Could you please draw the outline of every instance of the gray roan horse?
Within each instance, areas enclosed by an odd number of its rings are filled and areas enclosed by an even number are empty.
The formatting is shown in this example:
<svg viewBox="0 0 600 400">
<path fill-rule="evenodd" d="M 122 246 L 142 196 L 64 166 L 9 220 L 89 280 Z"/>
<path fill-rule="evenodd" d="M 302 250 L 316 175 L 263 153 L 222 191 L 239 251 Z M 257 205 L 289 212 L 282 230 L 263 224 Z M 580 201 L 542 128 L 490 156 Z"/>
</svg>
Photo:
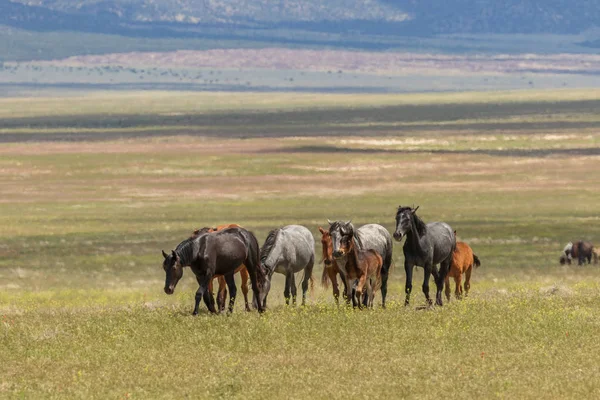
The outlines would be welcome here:
<svg viewBox="0 0 600 400">
<path fill-rule="evenodd" d="M 328 220 L 333 250 L 333 255 L 336 259 L 339 266 L 345 271 L 347 261 L 346 256 L 341 248 L 342 241 L 347 241 L 354 238 L 359 251 L 368 250 L 374 250 L 381 256 L 383 263 L 381 270 L 381 284 L 382 306 L 385 307 L 385 303 L 387 292 L 387 283 L 392 260 L 393 243 L 390 234 L 383 226 L 376 224 L 366 224 L 355 230 L 351 221 L 338 221 L 332 222 Z M 363 300 L 363 304 L 367 305 L 367 295 Z M 346 282 L 347 285 L 353 286 L 353 282 Z M 350 297 L 354 300 L 354 295 Z"/>
<path fill-rule="evenodd" d="M 256 237 L 244 228 L 236 227 L 210 233 L 201 231 L 197 237 L 188 238 L 182 242 L 169 254 L 162 252 L 164 259 L 163 265 L 166 275 L 164 290 L 166 294 L 173 294 L 175 288 L 183 273 L 183 267 L 190 266 L 196 276 L 199 286 L 195 298 L 194 316 L 198 313 L 200 300 L 203 299 L 210 312 L 216 313 L 213 295 L 208 289 L 209 284 L 215 274 L 223 275 L 229 280 L 233 280 L 233 274 L 240 265 L 244 264 L 248 270 L 255 298 L 261 300 L 257 306 L 259 313 L 263 311 L 262 302 L 266 277 L 260 265 L 259 258 L 259 247 Z M 230 311 L 233 307 L 233 296 L 230 302 Z"/>
<path fill-rule="evenodd" d="M 295 282 L 295 273 L 304 270 L 304 274 L 302 282 L 302 305 L 305 304 L 309 280 L 312 282 L 312 273 L 315 255 L 314 252 L 314 239 L 310 231 L 305 227 L 298 225 L 289 225 L 278 229 L 272 230 L 268 235 L 260 252 L 260 263 L 266 272 L 267 277 L 263 307 L 266 307 L 266 298 L 270 288 L 270 283 L 273 273 L 277 272 L 286 276 L 285 283 L 284 296 L 286 300 L 286 304 L 289 304 L 291 293 L 292 303 L 296 303 L 297 288 Z"/>
<path fill-rule="evenodd" d="M 425 224 L 416 214 L 417 208 L 399 206 L 396 216 L 396 229 L 393 237 L 400 242 L 405 235 L 406 239 L 403 249 L 405 260 L 406 283 L 405 288 L 406 297 L 405 305 L 409 304 L 412 287 L 412 277 L 414 265 L 424 267 L 424 280 L 422 288 L 428 303 L 432 304 L 429 294 L 429 278 L 432 273 L 436 284 L 436 305 L 443 305 L 442 296 L 445 278 L 449 271 L 452 260 L 452 255 L 456 246 L 456 240 L 453 230 L 448 224 L 441 222 L 436 222 Z M 436 264 L 440 264 L 439 271 Z"/>
</svg>

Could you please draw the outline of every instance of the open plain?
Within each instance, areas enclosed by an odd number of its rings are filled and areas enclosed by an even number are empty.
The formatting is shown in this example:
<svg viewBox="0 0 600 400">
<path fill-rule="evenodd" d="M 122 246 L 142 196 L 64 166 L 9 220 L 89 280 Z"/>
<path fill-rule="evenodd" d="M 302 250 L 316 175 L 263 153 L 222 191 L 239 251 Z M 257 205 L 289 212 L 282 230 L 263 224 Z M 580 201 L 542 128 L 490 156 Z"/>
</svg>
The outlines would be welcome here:
<svg viewBox="0 0 600 400">
<path fill-rule="evenodd" d="M 597 398 L 600 394 L 598 354 L 600 350 L 600 265 L 560 266 L 557 258 L 569 240 L 584 239 L 600 244 L 600 90 L 557 90 L 547 91 L 382 95 L 122 92 L 47 98 L 2 98 L 0 106 L 0 397 L 33 398 L 466 398 Z M 191 317 L 196 281 L 188 269 L 173 296 L 164 295 L 161 249 L 170 250 L 198 227 L 237 222 L 255 233 L 261 245 L 270 229 L 289 224 L 303 224 L 313 232 L 319 257 L 318 226 L 327 226 L 327 219 L 352 219 L 355 224 L 380 223 L 393 233 L 397 205 L 420 205 L 419 214 L 426 221 L 447 221 L 481 258 L 482 266 L 474 272 L 470 297 L 428 310 L 417 310 L 424 302 L 421 268 L 416 269 L 411 307 L 405 307 L 402 246 L 396 242 L 388 293 L 389 306 L 383 310 L 377 294 L 374 309 L 360 311 L 334 304 L 330 289 L 320 288 L 321 264 L 316 267 L 315 284 L 306 307 L 285 307 L 282 276 L 275 276 L 266 314 L 244 312 L 241 294 L 232 315 L 209 315 L 204 306 L 198 317 Z"/>
</svg>

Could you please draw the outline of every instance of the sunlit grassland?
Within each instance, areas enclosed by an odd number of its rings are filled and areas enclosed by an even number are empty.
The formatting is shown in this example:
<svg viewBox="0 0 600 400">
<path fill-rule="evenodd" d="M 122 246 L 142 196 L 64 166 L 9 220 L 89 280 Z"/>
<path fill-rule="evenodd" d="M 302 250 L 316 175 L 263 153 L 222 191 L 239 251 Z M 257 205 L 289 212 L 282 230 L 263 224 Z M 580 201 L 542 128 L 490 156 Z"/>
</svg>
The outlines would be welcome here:
<svg viewBox="0 0 600 400">
<path fill-rule="evenodd" d="M 377 107 L 399 105 L 475 104 L 499 104 L 524 102 L 533 103 L 546 103 L 568 101 L 600 100 L 600 90 L 588 89 L 565 89 L 561 90 L 531 90 L 496 92 L 467 92 L 404 94 L 358 94 L 288 93 L 236 93 L 152 91 L 112 92 L 91 92 L 86 95 L 59 97 L 5 98 L 0 100 L 0 117 L 20 118 L 43 117 L 62 115 L 125 115 L 130 114 L 147 115 L 175 113 L 207 113 L 241 111 L 259 111 L 266 112 L 301 109 L 364 107 Z"/>
<path fill-rule="evenodd" d="M 585 130 L 562 127 L 489 132 L 485 127 L 447 132 L 432 124 L 428 131 L 392 128 L 386 135 L 361 138 L 334 135 L 285 138 L 292 128 L 276 129 L 267 122 L 246 129 L 280 131 L 276 138 L 231 139 L 185 136 L 70 143 L 4 143 L 0 153 L 0 397 L 51 398 L 349 398 L 437 398 L 444 397 L 595 398 L 600 394 L 598 376 L 600 276 L 599 266 L 558 266 L 558 256 L 566 241 L 583 238 L 597 242 L 600 236 L 599 155 L 577 151 L 598 149 L 599 135 L 591 112 L 584 113 L 588 126 Z M 164 295 L 161 249 L 171 250 L 196 227 L 235 221 L 252 230 L 262 244 L 269 230 L 292 222 L 308 226 L 318 240 L 318 226 L 326 226 L 328 219 L 351 219 L 357 225 L 376 221 L 392 231 L 398 204 L 420 205 L 419 214 L 427 221 L 442 220 L 451 224 L 481 259 L 483 266 L 474 272 L 470 297 L 432 310 L 417 310 L 423 303 L 421 269 L 416 270 L 412 306 L 403 307 L 404 274 L 401 244 L 395 244 L 387 310 L 356 311 L 334 305 L 330 290 L 319 287 L 321 264 L 315 268 L 315 285 L 306 308 L 283 306 L 283 278 L 276 276 L 267 314 L 243 313 L 240 291 L 234 314 L 190 316 L 196 284 L 189 270 L 172 297 Z M 534 126 L 544 119 L 542 110 L 527 117 Z M 172 97 L 166 96 L 156 109 L 169 109 Z M 368 117 L 375 123 L 389 121 L 374 112 Z M 222 96 L 224 103 L 234 104 L 244 98 Z M 368 100 L 340 97 L 342 103 Z M 560 114 L 561 105 L 553 105 L 553 115 Z M 572 108 L 567 101 L 563 107 L 572 116 Z M 475 94 L 469 102 L 484 101 Z"/>
</svg>

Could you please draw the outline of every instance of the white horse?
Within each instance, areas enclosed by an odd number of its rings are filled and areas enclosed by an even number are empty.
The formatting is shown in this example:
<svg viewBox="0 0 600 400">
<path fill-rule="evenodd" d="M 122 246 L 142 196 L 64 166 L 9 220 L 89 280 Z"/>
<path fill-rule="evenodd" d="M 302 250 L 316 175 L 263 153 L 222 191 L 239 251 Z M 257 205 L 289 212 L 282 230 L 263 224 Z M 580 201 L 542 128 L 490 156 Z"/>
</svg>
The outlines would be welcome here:
<svg viewBox="0 0 600 400">
<path fill-rule="evenodd" d="M 312 273 L 315 255 L 314 240 L 312 234 L 306 227 L 298 225 L 290 225 L 273 230 L 269 233 L 260 252 L 260 263 L 267 272 L 267 280 L 265 291 L 267 294 L 270 289 L 270 282 L 274 272 L 282 274 L 286 276 L 284 295 L 287 304 L 289 304 L 291 293 L 292 303 L 295 304 L 297 291 L 294 274 L 304 270 L 304 275 L 302 281 L 302 305 L 305 304 L 309 281 L 313 281 Z M 264 305 L 266 308 L 266 294 L 264 300 Z"/>
</svg>

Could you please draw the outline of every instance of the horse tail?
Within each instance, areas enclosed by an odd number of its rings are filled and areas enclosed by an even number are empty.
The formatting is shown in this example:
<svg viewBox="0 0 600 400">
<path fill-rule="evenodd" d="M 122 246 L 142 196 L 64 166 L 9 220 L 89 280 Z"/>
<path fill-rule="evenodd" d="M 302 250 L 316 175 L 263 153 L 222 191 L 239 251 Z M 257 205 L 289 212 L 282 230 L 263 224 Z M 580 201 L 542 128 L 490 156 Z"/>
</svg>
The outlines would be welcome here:
<svg viewBox="0 0 600 400">
<path fill-rule="evenodd" d="M 248 241 L 248 258 L 255 266 L 256 275 L 257 279 L 257 286 L 262 289 L 263 284 L 266 279 L 266 275 L 262 268 L 260 261 L 260 247 L 257 239 L 255 235 L 249 231 L 245 231 L 249 234 L 243 236 L 246 236 Z"/>
<path fill-rule="evenodd" d="M 473 253 L 474 265 L 477 268 L 481 266 L 481 263 L 478 257 Z"/>
<path fill-rule="evenodd" d="M 311 296 L 314 292 L 314 280 L 313 275 L 311 270 L 311 273 L 308 279 L 309 279 L 310 282 L 310 286 Z M 302 279 L 297 283 L 296 287 L 298 288 L 301 284 L 301 283 L 305 281 L 306 277 L 306 269 L 304 269 Z"/>
</svg>

